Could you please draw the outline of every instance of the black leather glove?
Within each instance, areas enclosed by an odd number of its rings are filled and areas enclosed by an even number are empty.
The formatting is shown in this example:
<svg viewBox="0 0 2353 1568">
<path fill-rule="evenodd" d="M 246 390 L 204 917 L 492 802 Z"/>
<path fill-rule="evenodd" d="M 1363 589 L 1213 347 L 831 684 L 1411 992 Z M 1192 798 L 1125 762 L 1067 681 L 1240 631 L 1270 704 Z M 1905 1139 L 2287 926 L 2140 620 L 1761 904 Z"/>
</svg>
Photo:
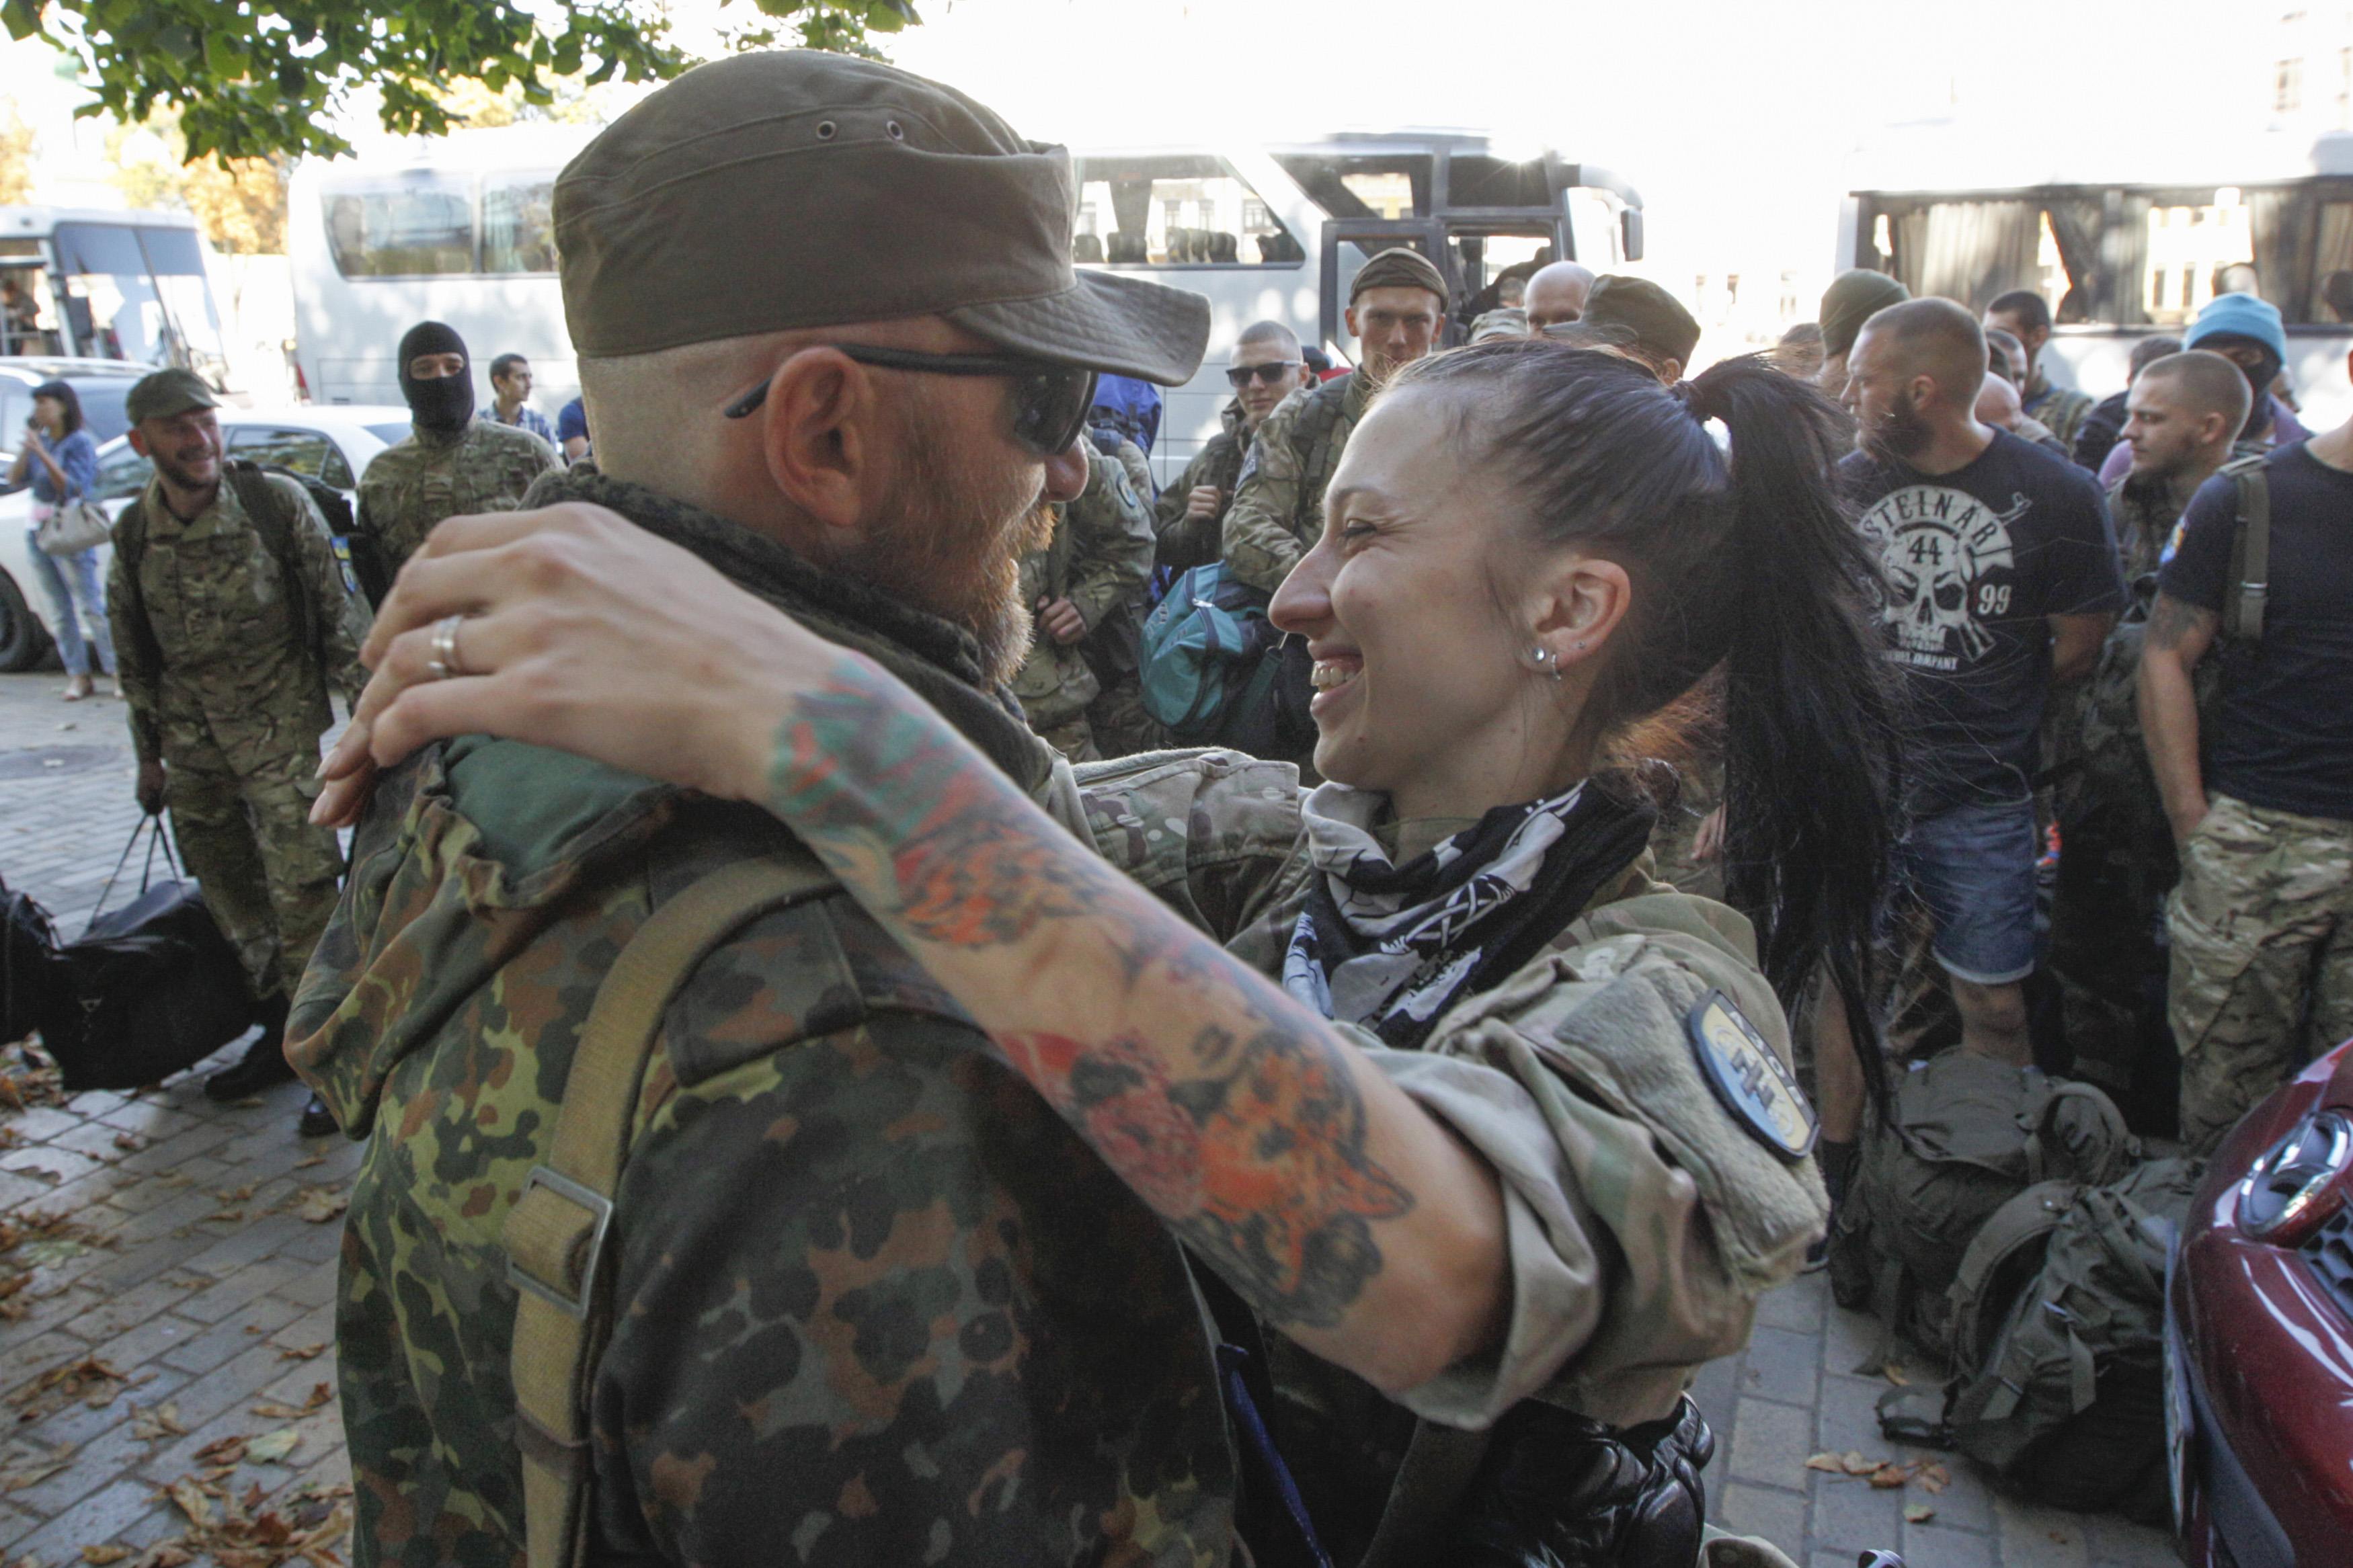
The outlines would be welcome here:
<svg viewBox="0 0 2353 1568">
<path fill-rule="evenodd" d="M 1639 1426 L 1616 1430 L 1538 1401 L 1524 1401 L 1498 1422 L 1485 1461 L 1462 1505 L 1449 1561 L 1477 1568 L 1689 1568 L 1699 1560 L 1706 1501 L 1700 1472 L 1714 1456 L 1715 1437 L 1694 1405 L 1685 1398 L 1672 1416 Z"/>
</svg>

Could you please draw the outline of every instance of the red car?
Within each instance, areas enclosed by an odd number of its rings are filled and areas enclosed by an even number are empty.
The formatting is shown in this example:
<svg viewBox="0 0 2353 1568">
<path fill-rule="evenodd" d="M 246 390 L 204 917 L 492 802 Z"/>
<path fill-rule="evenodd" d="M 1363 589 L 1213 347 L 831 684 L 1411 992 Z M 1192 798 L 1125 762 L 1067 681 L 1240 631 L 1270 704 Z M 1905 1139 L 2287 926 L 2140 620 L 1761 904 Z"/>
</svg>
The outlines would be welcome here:
<svg viewBox="0 0 2353 1568">
<path fill-rule="evenodd" d="M 2353 1040 L 2321 1058 L 2250 1113 L 2221 1145 L 2188 1215 L 2169 1268 L 2166 1373 L 2177 1521 L 2190 1568 L 2293 1568 L 2353 1563 Z"/>
</svg>

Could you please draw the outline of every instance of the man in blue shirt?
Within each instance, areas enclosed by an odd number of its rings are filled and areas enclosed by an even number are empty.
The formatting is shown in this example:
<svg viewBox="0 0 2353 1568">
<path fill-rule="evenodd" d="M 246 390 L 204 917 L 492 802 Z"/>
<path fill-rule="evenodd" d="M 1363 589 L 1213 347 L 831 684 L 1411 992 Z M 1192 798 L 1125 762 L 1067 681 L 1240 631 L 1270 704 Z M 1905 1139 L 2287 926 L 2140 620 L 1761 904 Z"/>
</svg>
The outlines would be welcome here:
<svg viewBox="0 0 2353 1568">
<path fill-rule="evenodd" d="M 590 455 L 591 446 L 583 397 L 575 396 L 560 409 L 556 426 L 555 439 L 561 454 L 570 463 Z"/>
<path fill-rule="evenodd" d="M 528 405 L 534 381 L 528 360 L 520 353 L 507 353 L 498 355 L 491 363 L 490 375 L 495 403 L 483 417 L 534 434 L 553 447 L 558 446 L 555 433 L 544 416 Z"/>
</svg>

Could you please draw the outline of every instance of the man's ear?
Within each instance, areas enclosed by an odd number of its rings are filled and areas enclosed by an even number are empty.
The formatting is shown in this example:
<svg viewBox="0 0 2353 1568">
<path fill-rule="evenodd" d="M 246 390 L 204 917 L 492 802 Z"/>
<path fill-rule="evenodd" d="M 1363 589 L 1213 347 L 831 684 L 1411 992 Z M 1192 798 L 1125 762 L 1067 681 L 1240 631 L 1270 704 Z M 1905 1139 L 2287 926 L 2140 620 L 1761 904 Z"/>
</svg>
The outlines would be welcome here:
<svg viewBox="0 0 2353 1568">
<path fill-rule="evenodd" d="M 142 431 L 134 425 L 126 432 L 129 444 L 133 451 L 144 458 L 151 456 L 149 444 Z"/>
<path fill-rule="evenodd" d="M 866 521 L 879 437 L 876 422 L 881 413 L 871 374 L 836 349 L 814 346 L 789 356 L 771 375 L 768 395 L 760 411 L 763 454 L 771 480 L 795 508 L 824 529 L 855 531 Z"/>
<path fill-rule="evenodd" d="M 1352 303 L 1344 310 L 1344 318 L 1346 328 L 1351 337 L 1361 342 L 1361 333 L 1359 330 L 1356 307 Z"/>
</svg>

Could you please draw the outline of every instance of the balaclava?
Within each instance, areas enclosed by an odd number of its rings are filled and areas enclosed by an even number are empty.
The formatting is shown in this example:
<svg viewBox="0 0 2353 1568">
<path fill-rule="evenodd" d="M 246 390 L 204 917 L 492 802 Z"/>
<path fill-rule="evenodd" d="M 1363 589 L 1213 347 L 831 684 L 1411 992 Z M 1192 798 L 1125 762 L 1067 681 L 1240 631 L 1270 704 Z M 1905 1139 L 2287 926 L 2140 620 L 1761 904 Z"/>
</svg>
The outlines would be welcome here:
<svg viewBox="0 0 2353 1568">
<path fill-rule="evenodd" d="M 398 352 L 398 378 L 403 395 L 410 407 L 415 424 L 420 428 L 450 435 L 462 430 L 472 417 L 475 407 L 470 356 L 461 337 L 447 324 L 427 321 L 412 327 L 402 338 Z M 457 375 L 419 381 L 410 375 L 410 364 L 420 355 L 449 353 L 467 356 L 467 367 Z"/>
</svg>

